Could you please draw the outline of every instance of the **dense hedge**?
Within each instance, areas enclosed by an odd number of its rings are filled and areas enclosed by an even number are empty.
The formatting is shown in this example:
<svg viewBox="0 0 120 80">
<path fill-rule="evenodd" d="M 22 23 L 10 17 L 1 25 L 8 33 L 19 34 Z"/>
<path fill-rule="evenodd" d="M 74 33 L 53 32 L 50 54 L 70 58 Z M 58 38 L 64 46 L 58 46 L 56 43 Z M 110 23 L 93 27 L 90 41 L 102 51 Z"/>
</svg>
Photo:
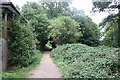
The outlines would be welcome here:
<svg viewBox="0 0 120 80">
<path fill-rule="evenodd" d="M 1 77 L 4 78 L 27 78 L 25 77 L 29 76 L 29 74 L 25 74 L 28 72 L 32 70 L 37 66 L 38 66 L 42 56 L 42 53 L 40 51 L 36 50 L 34 51 L 35 55 L 35 59 L 33 63 L 27 67 L 19 68 L 19 69 L 16 67 L 12 68 L 12 71 L 10 72 L 4 72 L 0 73 L 2 76 L 0 76 L 1 79 Z"/>
<path fill-rule="evenodd" d="M 60 46 L 53 50 L 51 54 L 51 56 L 56 64 L 59 66 L 62 72 L 63 77 L 68 78 L 114 78 L 118 76 L 118 67 L 120 67 L 120 64 L 118 62 L 118 53 L 120 53 L 118 49 L 119 48 L 111 48 L 111 47 L 109 48 L 104 46 L 96 47 L 91 47 L 81 44 L 68 44 L 66 45 Z"/>
<path fill-rule="evenodd" d="M 33 37 L 34 35 L 32 31 L 28 25 L 26 24 L 27 25 L 20 23 L 19 19 L 18 21 L 16 20 L 13 21 L 12 19 L 10 25 L 8 29 L 9 37 L 9 47 L 10 53 L 9 60 L 8 65 L 9 63 L 9 67 L 26 67 L 35 61 L 36 57 L 35 59 L 35 55 L 34 51 L 36 46 L 35 45 L 36 41 L 34 37 Z"/>
</svg>

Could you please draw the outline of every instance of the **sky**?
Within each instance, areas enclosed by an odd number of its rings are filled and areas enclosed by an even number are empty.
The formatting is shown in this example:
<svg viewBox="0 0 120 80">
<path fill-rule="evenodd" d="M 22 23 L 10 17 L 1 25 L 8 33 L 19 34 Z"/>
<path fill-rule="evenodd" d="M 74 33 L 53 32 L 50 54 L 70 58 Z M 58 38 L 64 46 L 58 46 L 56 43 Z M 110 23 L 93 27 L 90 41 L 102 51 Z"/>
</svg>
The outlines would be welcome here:
<svg viewBox="0 0 120 80">
<path fill-rule="evenodd" d="M 90 12 L 93 6 L 92 4 L 92 0 L 73 0 L 73 3 L 72 1 L 71 7 L 73 7 L 84 10 L 85 14 L 92 18 L 93 22 L 96 22 L 94 23 L 99 24 L 106 16 L 107 18 L 108 12 L 104 13 L 100 12 L 102 13 L 99 13 L 91 14 Z M 15 6 L 16 4 L 20 7 L 21 7 L 28 1 L 33 2 L 35 2 L 33 1 L 38 2 L 38 0 L 10 0 Z"/>
</svg>

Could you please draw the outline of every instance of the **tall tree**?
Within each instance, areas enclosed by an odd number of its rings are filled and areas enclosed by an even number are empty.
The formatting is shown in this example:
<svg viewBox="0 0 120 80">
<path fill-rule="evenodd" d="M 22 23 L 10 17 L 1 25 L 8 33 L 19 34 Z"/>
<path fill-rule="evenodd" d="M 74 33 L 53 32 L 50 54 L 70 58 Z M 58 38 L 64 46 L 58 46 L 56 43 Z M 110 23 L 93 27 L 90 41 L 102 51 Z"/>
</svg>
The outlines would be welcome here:
<svg viewBox="0 0 120 80">
<path fill-rule="evenodd" d="M 77 23 L 78 21 L 81 27 L 83 36 L 81 37 L 80 37 L 79 41 L 84 44 L 86 44 L 90 46 L 98 46 L 99 44 L 100 35 L 100 31 L 97 25 L 97 24 L 94 23 L 89 17 L 85 16 L 82 16 L 77 18 L 76 16 L 75 21 L 76 19 Z"/>
<path fill-rule="evenodd" d="M 103 44 L 106 45 L 112 46 L 115 47 L 119 47 L 118 36 L 119 38 L 118 33 L 118 26 L 117 19 L 118 21 L 118 16 L 114 14 L 112 14 L 110 15 L 101 22 L 103 23 L 100 23 L 101 28 L 104 28 L 103 36 L 105 37 L 103 40 Z"/>
<path fill-rule="evenodd" d="M 80 36 L 82 36 L 80 29 L 80 28 L 79 24 L 69 17 L 64 16 L 60 16 L 55 19 L 50 20 L 50 24 L 49 29 L 50 30 L 49 37 L 52 37 L 52 41 L 59 45 L 64 44 L 70 43 L 74 43 L 78 41 Z"/>
<path fill-rule="evenodd" d="M 114 10 L 119 8 L 120 9 L 119 5 L 120 7 L 119 3 L 119 0 L 110 1 L 106 2 L 108 1 L 103 2 L 105 1 L 98 1 L 100 0 L 96 1 L 98 0 L 95 1 L 93 0 L 93 4 L 94 6 L 92 10 L 95 12 L 96 11 L 110 11 L 110 12 Z"/>
<path fill-rule="evenodd" d="M 85 16 L 85 15 L 84 11 L 73 7 L 69 9 L 69 11 L 65 13 L 65 16 L 70 16 L 72 18 L 79 16 L 78 17 L 82 15 Z"/>
<path fill-rule="evenodd" d="M 47 34 L 48 36 L 47 29 L 48 24 L 49 25 L 47 16 L 44 9 L 43 8 L 40 4 L 33 2 L 27 2 L 27 4 L 26 4 L 22 7 L 22 11 L 21 11 L 24 16 L 28 21 L 29 19 L 29 22 L 34 29 L 35 29 L 34 32 L 35 32 L 37 36 L 36 36 L 39 42 L 40 48 L 41 49 L 43 49 L 45 45 L 47 42 Z"/>
<path fill-rule="evenodd" d="M 48 2 L 50 3 L 46 2 L 40 2 L 45 9 L 46 9 L 48 17 L 51 18 L 57 17 L 57 16 L 65 14 L 67 11 L 68 13 L 69 7 L 70 2 Z M 69 0 L 71 1 L 73 0 Z"/>
<path fill-rule="evenodd" d="M 118 37 L 117 40 L 118 38 L 117 42 L 118 40 L 118 45 L 120 48 L 120 42 L 119 44 L 120 40 L 120 4 L 119 0 L 115 0 L 111 2 L 101 2 L 103 1 L 99 2 L 101 1 L 95 1 L 94 3 L 94 0 L 93 1 L 93 6 L 94 4 L 93 11 L 93 12 L 98 11 L 109 11 L 110 12 L 115 10 L 118 9 L 118 14 L 117 12 L 118 20 L 117 18 L 118 28 L 117 33 Z"/>
<path fill-rule="evenodd" d="M 67 12 L 68 17 L 69 16 L 77 22 L 79 23 L 83 36 L 80 37 L 79 42 L 85 44 L 89 45 L 90 46 L 97 46 L 99 43 L 100 34 L 100 30 L 99 30 L 97 25 L 92 21 L 92 19 L 85 15 L 84 11 L 76 9 L 77 8 L 71 8 L 68 14 Z"/>
</svg>

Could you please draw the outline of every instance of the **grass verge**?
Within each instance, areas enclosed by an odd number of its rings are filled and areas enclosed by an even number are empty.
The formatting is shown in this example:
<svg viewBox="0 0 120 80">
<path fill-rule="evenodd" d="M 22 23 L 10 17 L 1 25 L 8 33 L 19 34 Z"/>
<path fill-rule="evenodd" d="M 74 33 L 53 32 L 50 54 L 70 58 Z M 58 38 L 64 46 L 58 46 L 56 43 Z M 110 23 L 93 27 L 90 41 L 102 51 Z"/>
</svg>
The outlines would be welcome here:
<svg viewBox="0 0 120 80">
<path fill-rule="evenodd" d="M 2 73 L 2 78 L 24 78 L 30 75 L 31 74 L 26 73 L 28 72 L 35 68 L 38 64 L 39 65 L 42 55 L 42 53 L 40 51 L 36 50 L 35 53 L 36 61 L 35 61 L 30 65 L 28 67 L 18 68 L 15 67 L 10 70 L 7 72 Z"/>
</svg>

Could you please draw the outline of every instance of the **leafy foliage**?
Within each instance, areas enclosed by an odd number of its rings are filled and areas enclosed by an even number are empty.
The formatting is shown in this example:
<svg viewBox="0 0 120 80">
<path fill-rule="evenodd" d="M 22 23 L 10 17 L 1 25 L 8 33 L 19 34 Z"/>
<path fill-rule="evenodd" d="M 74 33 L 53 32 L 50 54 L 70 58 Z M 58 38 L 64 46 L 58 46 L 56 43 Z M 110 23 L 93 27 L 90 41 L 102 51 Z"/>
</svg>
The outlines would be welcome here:
<svg viewBox="0 0 120 80">
<path fill-rule="evenodd" d="M 57 17 L 61 15 L 63 16 L 67 13 L 68 13 L 70 8 L 69 5 L 71 3 L 67 2 L 58 2 L 60 1 L 56 2 L 48 2 L 50 3 L 46 2 L 43 2 L 41 1 L 42 6 L 46 9 L 46 11 L 48 18 L 51 18 L 49 19 Z M 68 0 L 71 1 L 73 0 Z"/>
<path fill-rule="evenodd" d="M 87 16 L 83 15 L 79 15 L 79 18 L 78 16 L 74 16 L 73 19 L 80 24 L 82 34 L 84 35 L 79 38 L 79 42 L 90 46 L 95 46 L 99 45 L 100 33 L 100 31 L 97 25 L 98 24 L 96 24 Z"/>
<path fill-rule="evenodd" d="M 51 54 L 51 58 L 52 57 L 54 61 L 57 65 L 61 69 L 63 77 L 66 78 L 117 78 L 119 74 L 118 70 L 119 71 L 120 71 L 118 67 L 120 67 L 120 65 L 118 61 L 118 55 L 120 52 L 118 48 L 107 47 L 103 46 L 97 47 L 90 47 L 86 45 L 80 44 L 65 44 L 67 45 L 60 46 L 53 50 Z"/>
<path fill-rule="evenodd" d="M 19 69 L 15 67 L 12 68 L 11 72 L 3 72 L 1 73 L 2 75 L 1 79 L 2 78 L 25 78 L 29 75 L 31 75 L 26 72 L 28 72 L 36 67 L 39 63 L 41 59 L 42 55 L 40 51 L 36 50 L 34 51 L 36 60 L 34 60 L 34 62 L 27 67 L 19 68 Z M 27 74 L 26 75 L 26 73 L 27 73 Z"/>
<path fill-rule="evenodd" d="M 103 43 L 102 44 L 107 46 L 108 44 L 108 46 L 119 47 L 120 46 L 119 41 L 119 31 L 118 33 L 119 29 L 118 26 L 118 22 L 117 22 L 119 18 L 117 13 L 116 15 L 112 14 L 110 15 L 106 18 L 104 19 L 102 23 L 100 23 L 100 26 L 104 29 L 103 34 L 103 36 L 106 38 L 103 39 Z"/>
<path fill-rule="evenodd" d="M 49 36 L 50 37 L 54 38 L 53 39 L 53 43 L 54 42 L 59 45 L 69 43 L 73 43 L 77 41 L 82 34 L 81 33 L 80 28 L 78 23 L 73 20 L 69 17 L 64 16 L 60 16 L 54 19 L 50 20 L 50 26 L 48 26 L 50 31 Z"/>
<path fill-rule="evenodd" d="M 64 15 L 69 16 L 74 19 L 74 17 L 75 17 L 79 16 L 77 17 L 84 16 L 85 16 L 85 12 L 82 10 L 72 7 L 73 8 L 68 9 L 70 10 Z"/>
<path fill-rule="evenodd" d="M 111 12 L 118 8 L 119 8 L 119 0 L 111 1 L 105 1 L 107 2 L 101 1 L 96 1 L 98 0 L 94 1 L 93 2 L 93 10 L 92 8 L 93 12 L 100 11 L 98 12 L 103 11 L 107 11 Z"/>
<path fill-rule="evenodd" d="M 29 26 L 27 24 L 25 25 L 19 22 L 21 21 L 17 20 L 19 21 L 14 20 L 14 21 L 12 20 L 8 30 L 9 36 L 9 46 L 10 52 L 9 63 L 8 61 L 9 65 L 9 66 L 14 67 L 14 66 L 19 68 L 20 67 L 26 67 L 32 63 L 33 63 L 34 60 L 36 60 L 34 52 L 36 45 L 36 38 L 35 38 L 33 33 Z"/>
<path fill-rule="evenodd" d="M 47 38 L 48 34 L 47 30 L 47 26 L 49 25 L 47 16 L 44 9 L 43 8 L 40 4 L 32 2 L 29 2 L 22 7 L 22 12 L 25 17 L 25 18 L 29 20 L 29 22 L 34 29 L 35 29 L 34 32 L 37 36 L 38 42 L 39 40 L 40 48 L 41 49 L 43 49 L 45 45 L 46 44 L 48 39 Z"/>
<path fill-rule="evenodd" d="M 71 8 L 67 14 L 65 15 L 69 16 L 77 22 L 79 23 L 81 30 L 81 31 L 83 35 L 83 36 L 80 37 L 79 40 L 80 43 L 86 44 L 90 46 L 95 46 L 99 45 L 100 40 L 99 42 L 100 36 L 100 28 L 99 30 L 98 25 L 93 22 L 91 18 L 85 15 L 84 11 L 74 8 Z"/>
<path fill-rule="evenodd" d="M 116 29 L 114 28 L 116 30 L 112 31 L 114 30 L 110 30 L 113 32 L 109 32 L 112 34 L 107 35 L 105 39 L 106 39 L 106 42 L 108 40 L 107 44 L 111 43 L 113 44 L 109 44 L 114 46 L 117 47 L 115 46 L 120 47 L 120 42 L 119 44 L 120 40 L 120 36 L 119 38 L 120 34 L 119 35 L 120 31 L 120 10 L 117 9 L 120 9 L 120 7 L 119 0 L 114 0 L 116 1 L 110 1 L 112 2 L 107 1 L 109 2 L 103 2 L 105 1 L 101 2 L 103 1 L 98 2 L 100 1 L 96 1 L 94 2 L 93 0 L 93 4 L 94 6 L 92 11 L 94 12 L 99 11 L 99 12 L 103 11 L 101 12 L 106 11 L 108 12 L 108 10 L 110 14 L 111 13 L 113 12 L 114 15 L 115 13 L 114 14 L 115 10 L 118 10 L 118 13 L 116 14 L 118 17 L 117 21 L 114 23 L 113 24 L 111 27 L 110 29 L 113 29 L 112 27 L 115 27 L 117 24 L 118 28 Z M 109 17 L 105 20 L 108 20 L 109 23 L 109 20 L 110 20 L 114 19 L 111 17 L 112 19 L 108 19 L 110 18 L 111 15 L 109 15 Z M 118 32 L 117 36 L 116 36 L 116 32 Z M 117 44 L 116 42 L 116 38 L 118 38 L 117 40 Z M 104 19 L 104 21 L 103 24 L 105 21 Z M 105 23 L 108 24 L 107 22 Z M 113 36 L 114 34 L 115 36 Z"/>
<path fill-rule="evenodd" d="M 33 2 L 28 2 L 24 5 L 23 5 L 21 13 L 22 13 L 24 17 L 28 20 L 30 20 L 34 19 L 35 16 L 39 14 L 40 15 L 41 14 L 45 14 L 45 11 L 41 5 L 37 3 Z"/>
</svg>

